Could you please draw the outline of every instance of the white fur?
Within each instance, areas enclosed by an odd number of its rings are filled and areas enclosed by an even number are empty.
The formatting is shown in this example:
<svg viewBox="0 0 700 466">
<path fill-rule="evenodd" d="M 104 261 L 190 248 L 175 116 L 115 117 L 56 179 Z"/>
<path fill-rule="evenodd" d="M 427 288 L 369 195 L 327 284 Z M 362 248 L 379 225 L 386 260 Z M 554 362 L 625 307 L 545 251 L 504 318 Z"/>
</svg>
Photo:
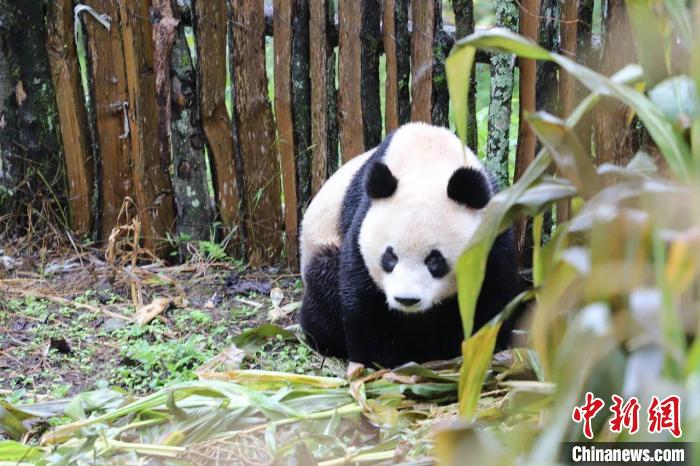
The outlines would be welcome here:
<svg viewBox="0 0 700 466">
<path fill-rule="evenodd" d="M 383 160 L 398 180 L 398 189 L 390 198 L 373 201 L 361 227 L 359 241 L 361 253 L 373 280 L 385 292 L 389 307 L 407 312 L 426 310 L 456 293 L 455 264 L 481 220 L 481 213 L 452 201 L 447 195 L 447 188 L 450 177 L 459 168 L 465 166 L 483 170 L 481 164 L 472 152 L 462 146 L 458 138 L 446 129 L 419 123 L 402 126 L 395 134 Z M 447 276 L 437 279 L 432 277 L 423 261 L 433 249 L 440 250 L 451 269 Z M 386 273 L 381 266 L 381 257 L 388 246 L 392 247 L 399 261 L 392 273 Z M 396 302 L 396 297 L 422 299 L 418 304 L 408 307 Z"/>
<path fill-rule="evenodd" d="M 324 247 L 331 246 L 340 247 L 341 241 L 339 229 L 340 214 L 345 194 L 354 176 L 374 151 L 369 151 L 351 159 L 341 167 L 327 180 L 308 206 L 302 221 L 300 237 L 300 251 L 302 278 L 309 261 L 317 251 Z"/>
</svg>

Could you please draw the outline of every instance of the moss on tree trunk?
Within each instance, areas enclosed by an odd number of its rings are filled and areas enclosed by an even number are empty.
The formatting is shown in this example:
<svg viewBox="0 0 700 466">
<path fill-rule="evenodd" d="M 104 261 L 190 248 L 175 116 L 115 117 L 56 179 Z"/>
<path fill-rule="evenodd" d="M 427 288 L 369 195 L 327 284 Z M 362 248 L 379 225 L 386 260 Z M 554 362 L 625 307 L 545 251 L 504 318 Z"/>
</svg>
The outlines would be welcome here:
<svg viewBox="0 0 700 466">
<path fill-rule="evenodd" d="M 20 0 L 0 0 L 0 98 L 2 102 L 0 108 L 0 153 L 2 160 L 0 171 L 0 185 L 5 185 L 0 194 L 0 210 L 9 209 L 15 210 L 19 202 L 33 196 L 39 191 L 49 191 L 52 199 L 63 203 L 65 187 L 64 172 L 57 135 L 56 107 L 47 52 L 43 2 Z M 7 200 L 7 187 L 13 192 L 12 201 L 3 208 L 2 199 Z"/>
</svg>

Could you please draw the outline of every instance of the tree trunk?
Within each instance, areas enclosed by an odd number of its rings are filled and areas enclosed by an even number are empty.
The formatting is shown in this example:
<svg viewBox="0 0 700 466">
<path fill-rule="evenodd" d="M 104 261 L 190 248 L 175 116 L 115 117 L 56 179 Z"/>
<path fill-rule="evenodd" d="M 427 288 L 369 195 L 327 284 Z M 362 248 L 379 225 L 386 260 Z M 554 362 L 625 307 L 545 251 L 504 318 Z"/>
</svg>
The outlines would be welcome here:
<svg viewBox="0 0 700 466">
<path fill-rule="evenodd" d="M 310 42 L 310 63 L 312 115 L 311 121 L 312 163 L 312 195 L 317 192 L 328 177 L 338 168 L 338 135 L 336 101 L 337 93 L 335 85 L 336 75 L 336 57 L 334 48 L 331 42 L 331 33 L 334 28 L 333 0 L 310 0 L 309 38 Z"/>
<path fill-rule="evenodd" d="M 543 110 L 554 115 L 558 114 L 559 101 L 558 84 L 559 81 L 557 65 L 555 63 L 547 61 L 539 61 L 537 65 L 536 90 L 536 106 L 537 110 Z M 560 0 L 543 0 L 541 6 L 538 44 L 547 50 L 557 53 L 560 51 Z"/>
<path fill-rule="evenodd" d="M 17 108 L 11 62 L 4 34 L 0 30 L 0 217 L 15 211 L 17 203 L 16 191 L 19 187 L 23 171 L 22 159 L 16 144 L 17 136 Z M 6 9 L 0 17 L 5 24 L 5 16 L 9 12 Z"/>
<path fill-rule="evenodd" d="M 467 145 L 476 155 L 478 152 L 478 130 L 476 116 L 476 63 L 474 63 L 471 73 L 468 94 L 467 136 L 466 139 Z M 474 18 L 474 9 L 473 0 L 453 0 L 452 4 L 455 15 L 456 23 L 456 39 L 462 38 L 474 32 L 475 25 Z M 511 95 L 512 93 L 512 84 L 511 86 Z M 511 68 L 511 76 L 513 71 Z"/>
<path fill-rule="evenodd" d="M 2 171 L 3 184 L 8 184 L 13 193 L 10 207 L 14 210 L 20 205 L 16 202 L 39 200 L 39 193 L 45 193 L 44 199 L 59 202 L 53 206 L 62 212 L 65 189 L 64 166 L 56 133 L 58 125 L 50 67 L 46 47 L 45 13 L 42 2 L 21 0 L 0 0 L 0 71 L 0 95 L 3 105 L 0 117 L 0 148 L 3 154 Z M 0 200 L 8 194 L 0 192 Z M 59 218 L 65 222 L 66 216 L 61 214 Z"/>
<path fill-rule="evenodd" d="M 508 54 L 493 53 L 490 58 L 491 67 L 489 116 L 488 121 L 488 137 L 485 164 L 487 168 L 495 177 L 501 189 L 509 187 L 509 150 L 510 130 L 512 107 L 511 109 L 514 81 L 515 56 Z M 518 7 L 515 0 L 504 0 L 496 2 L 496 24 L 516 32 L 518 28 Z"/>
<path fill-rule="evenodd" d="M 157 67 L 154 61 L 153 27 L 151 21 L 143 21 L 151 13 L 149 0 L 121 0 L 119 7 L 129 102 L 128 109 L 130 132 L 132 175 L 143 230 L 143 245 L 163 258 L 169 251 L 169 244 L 163 240 L 173 233 L 175 220 L 173 193 L 169 170 L 170 164 L 169 154 L 164 154 L 158 137 L 160 112 L 156 97 L 156 73 Z"/>
<path fill-rule="evenodd" d="M 378 0 L 355 0 L 338 2 L 339 30 L 339 57 L 338 70 L 339 76 L 338 119 L 342 160 L 346 161 L 379 144 L 381 137 L 382 122 L 381 117 L 378 68 L 379 62 L 381 7 Z"/>
<path fill-rule="evenodd" d="M 205 160 L 204 144 L 205 137 L 199 116 L 200 112 L 197 95 L 196 73 L 185 33 L 185 29 L 182 23 L 178 29 L 171 56 L 171 118 L 170 122 L 173 165 L 174 169 L 173 186 L 176 200 L 178 233 L 186 235 L 195 240 L 209 240 L 213 222 L 212 200 L 209 196 L 207 170 Z M 192 21 L 185 15 L 191 10 L 180 9 L 181 20 Z"/>
<path fill-rule="evenodd" d="M 282 215 L 280 203 L 281 190 L 279 173 L 280 169 L 275 123 L 268 95 L 268 83 L 265 64 L 265 38 L 264 5 L 262 0 L 231 0 L 232 24 L 231 31 L 232 45 L 230 49 L 232 74 L 231 80 L 234 91 L 234 124 L 242 161 L 244 195 L 242 199 L 244 207 L 244 218 L 248 225 L 246 242 L 249 262 L 256 265 L 277 261 L 282 248 Z"/>
<path fill-rule="evenodd" d="M 557 65 L 549 61 L 538 61 L 537 66 L 536 91 L 536 109 L 547 112 L 553 115 L 557 115 L 560 102 L 558 87 L 559 79 Z M 547 50 L 554 52 L 560 52 L 560 0 L 543 0 L 541 6 L 538 44 Z M 549 209 L 543 216 L 542 236 L 546 238 L 551 234 L 553 223 L 553 210 Z M 542 146 L 538 141 L 534 153 L 538 153 Z"/>
<path fill-rule="evenodd" d="M 596 159 L 597 164 L 608 162 L 620 165 L 624 165 L 635 152 L 635 131 L 632 122 L 632 115 L 627 106 L 614 99 L 603 97 L 597 105 L 594 112 Z M 633 37 L 624 3 L 620 1 L 610 1 L 607 5 L 603 18 L 605 29 L 600 66 L 600 72 L 606 76 L 610 76 L 628 64 L 635 62 L 635 47 Z"/>
<path fill-rule="evenodd" d="M 296 0 L 292 2 L 277 0 L 274 4 L 274 56 L 275 113 L 276 117 L 284 195 L 285 246 L 288 265 L 294 271 L 298 270 L 298 220 L 301 216 L 301 207 L 310 201 L 311 193 L 311 139 L 309 60 L 309 4 L 307 0 Z"/>
<path fill-rule="evenodd" d="M 384 0 L 384 6 L 383 27 L 382 31 L 386 65 L 385 122 L 385 130 L 387 134 L 410 120 L 410 36 L 408 30 L 408 9 L 410 2 L 406 0 Z"/>
<path fill-rule="evenodd" d="M 83 14 L 82 18 L 87 37 L 88 57 L 91 68 L 92 85 L 91 90 L 94 96 L 92 100 L 96 123 L 96 131 L 99 154 L 98 186 L 100 199 L 99 211 L 100 215 L 100 238 L 104 240 L 108 239 L 113 229 L 120 223 L 126 223 L 127 219 L 119 217 L 126 198 L 135 199 L 135 192 L 131 172 L 131 159 L 128 114 L 128 94 L 123 47 L 119 26 L 118 5 L 108 0 L 91 0 L 84 2 L 101 14 L 111 17 L 112 25 L 109 30 L 90 14 Z M 131 219 L 137 213 L 130 208 L 125 211 Z M 132 207 L 132 203 L 125 206 Z"/>
<path fill-rule="evenodd" d="M 71 227 L 77 235 L 87 235 L 91 233 L 93 225 L 93 210 L 92 199 L 94 187 L 94 163 L 90 143 L 85 96 L 81 80 L 76 43 L 74 37 L 74 14 L 71 0 L 55 0 L 48 3 L 49 12 L 47 16 L 49 32 L 47 44 L 52 72 L 58 113 L 60 120 L 62 142 L 68 180 L 68 201 L 70 209 Z"/>
<path fill-rule="evenodd" d="M 242 244 L 242 240 L 247 234 L 240 212 L 241 197 L 240 180 L 241 172 L 240 159 L 237 155 L 232 130 L 232 123 L 227 110 L 225 101 L 227 70 L 225 52 L 227 46 L 228 16 L 227 0 L 193 0 L 193 24 L 197 45 L 197 85 L 201 114 L 201 123 L 205 135 L 217 204 L 217 208 L 223 225 L 224 236 L 232 235 L 237 246 Z"/>
<path fill-rule="evenodd" d="M 412 21 L 411 53 L 412 75 L 412 97 L 411 120 L 428 122 L 440 126 L 449 126 L 448 115 L 449 98 L 444 70 L 444 58 L 446 54 L 446 44 L 442 27 L 442 4 L 440 0 L 427 0 L 412 3 Z"/>
</svg>

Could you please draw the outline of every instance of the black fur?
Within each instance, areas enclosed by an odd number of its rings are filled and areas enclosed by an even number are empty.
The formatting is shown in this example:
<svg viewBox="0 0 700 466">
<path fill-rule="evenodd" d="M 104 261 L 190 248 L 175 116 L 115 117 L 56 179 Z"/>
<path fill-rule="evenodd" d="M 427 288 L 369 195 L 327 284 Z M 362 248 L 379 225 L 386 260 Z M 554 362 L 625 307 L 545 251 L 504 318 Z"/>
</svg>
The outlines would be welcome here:
<svg viewBox="0 0 700 466">
<path fill-rule="evenodd" d="M 341 311 L 341 306 L 338 285 L 338 274 L 340 251 L 335 247 L 329 247 L 316 254 L 311 260 L 305 271 L 305 290 L 302 309 L 300 316 L 300 323 L 308 337 L 309 344 L 320 353 L 343 358 L 347 357 Z"/>
<path fill-rule="evenodd" d="M 449 299 L 425 312 L 410 314 L 388 308 L 385 294 L 373 283 L 359 249 L 358 238 L 361 226 L 372 201 L 366 189 L 369 170 L 383 158 L 391 138 L 389 136 L 356 174 L 344 198 L 340 226 L 343 241 L 340 249 L 326 250 L 314 257 L 305 272 L 306 288 L 301 311 L 301 324 L 313 346 L 325 354 L 344 357 L 368 365 L 391 367 L 410 361 L 420 362 L 458 357 L 464 336 L 456 296 Z M 485 279 L 477 305 L 474 327 L 475 331 L 491 319 L 513 298 L 517 291 L 517 276 L 512 234 L 509 230 L 498 236 L 489 256 Z M 508 334 L 498 338 L 500 347 L 508 341 Z"/>
<path fill-rule="evenodd" d="M 447 193 L 449 198 L 461 204 L 474 209 L 481 209 L 486 206 L 490 199 L 491 195 L 491 187 L 488 179 L 481 171 L 465 167 L 461 167 L 454 172 L 449 181 L 447 189 Z"/>
<path fill-rule="evenodd" d="M 425 264 L 433 277 L 436 278 L 441 278 L 448 274 L 450 270 L 450 268 L 441 252 L 437 250 L 432 250 L 426 259 Z"/>
<path fill-rule="evenodd" d="M 398 181 L 384 163 L 378 161 L 373 163 L 367 175 L 366 190 L 370 198 L 375 199 L 382 199 L 391 197 L 397 189 Z"/>
</svg>

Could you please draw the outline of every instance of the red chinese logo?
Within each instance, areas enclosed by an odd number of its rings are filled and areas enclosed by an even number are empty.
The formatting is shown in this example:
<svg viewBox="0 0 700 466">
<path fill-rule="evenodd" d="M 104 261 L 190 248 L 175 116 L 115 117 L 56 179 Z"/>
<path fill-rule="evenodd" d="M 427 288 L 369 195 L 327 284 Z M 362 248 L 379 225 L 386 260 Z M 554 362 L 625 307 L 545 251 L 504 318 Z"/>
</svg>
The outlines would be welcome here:
<svg viewBox="0 0 700 466">
<path fill-rule="evenodd" d="M 681 399 L 676 395 L 671 395 L 661 400 L 656 396 L 652 396 L 651 401 L 647 410 L 648 428 L 648 433 L 660 433 L 667 429 L 674 437 L 679 438 L 682 434 L 680 416 L 680 409 Z M 612 414 L 609 424 L 611 432 L 620 433 L 626 428 L 630 434 L 635 434 L 639 429 L 639 415 L 641 407 L 637 397 L 631 397 L 626 401 L 618 395 L 612 395 L 613 404 L 608 408 Z M 583 433 L 586 438 L 593 439 L 592 420 L 605 405 L 603 400 L 594 396 L 590 391 L 585 394 L 585 403 L 580 406 L 575 406 L 572 413 L 572 420 L 577 423 L 583 423 Z"/>
<path fill-rule="evenodd" d="M 660 401 L 657 396 L 653 396 L 648 411 L 649 433 L 658 433 L 664 430 L 668 430 L 674 437 L 679 438 L 682 433 L 680 426 L 680 405 L 681 401 L 679 396 L 671 395 Z"/>
<path fill-rule="evenodd" d="M 572 418 L 574 422 L 579 423 L 583 422 L 583 434 L 589 439 L 593 438 L 592 426 L 591 423 L 596 414 L 603 408 L 605 404 L 603 400 L 594 396 L 591 392 L 586 392 L 586 403 L 582 406 L 575 407 L 572 414 Z"/>
<path fill-rule="evenodd" d="M 629 434 L 633 434 L 637 432 L 639 428 L 639 415 L 640 405 L 638 399 L 635 397 L 631 397 L 627 402 L 623 404 L 624 400 L 617 395 L 612 395 L 613 404 L 610 409 L 614 416 L 609 422 L 611 431 L 616 433 L 620 433 L 624 427 L 629 430 Z"/>
</svg>

